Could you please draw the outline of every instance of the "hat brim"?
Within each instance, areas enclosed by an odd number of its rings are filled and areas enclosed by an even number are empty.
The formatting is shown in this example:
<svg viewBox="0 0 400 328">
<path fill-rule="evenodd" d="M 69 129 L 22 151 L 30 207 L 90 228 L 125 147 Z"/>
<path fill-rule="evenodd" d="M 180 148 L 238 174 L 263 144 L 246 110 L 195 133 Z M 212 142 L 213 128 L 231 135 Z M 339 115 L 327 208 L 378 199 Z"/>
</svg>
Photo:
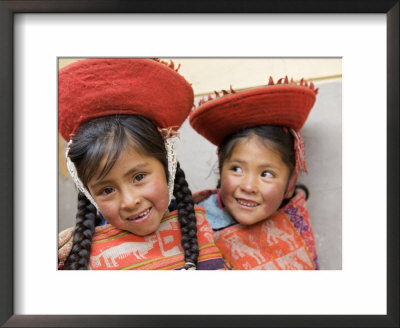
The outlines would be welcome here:
<svg viewBox="0 0 400 328">
<path fill-rule="evenodd" d="M 189 119 L 191 126 L 200 134 L 215 145 L 219 146 L 226 137 L 236 131 L 249 127 L 263 125 L 275 125 L 289 127 L 299 131 L 303 126 L 316 99 L 315 91 L 309 88 L 295 85 L 274 85 L 226 95 L 208 102 L 200 106 L 190 114 Z"/>
<path fill-rule="evenodd" d="M 166 65 L 151 59 L 131 58 L 107 58 L 103 59 L 89 59 L 78 61 L 59 70 L 59 90 L 58 94 L 59 112 L 59 132 L 67 142 L 82 124 L 96 117 L 119 114 L 140 115 L 149 118 L 158 128 L 180 127 L 189 114 L 193 104 L 194 97 L 191 85 L 176 71 Z"/>
</svg>

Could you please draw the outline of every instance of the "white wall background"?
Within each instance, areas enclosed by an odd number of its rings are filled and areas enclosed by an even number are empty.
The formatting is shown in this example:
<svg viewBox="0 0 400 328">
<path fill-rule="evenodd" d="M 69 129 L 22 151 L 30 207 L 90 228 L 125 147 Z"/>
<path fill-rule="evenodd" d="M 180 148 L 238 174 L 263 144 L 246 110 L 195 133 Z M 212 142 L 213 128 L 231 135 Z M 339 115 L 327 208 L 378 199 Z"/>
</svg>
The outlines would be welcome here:
<svg viewBox="0 0 400 328">
<path fill-rule="evenodd" d="M 179 72 L 192 84 L 197 101 L 203 96 L 215 90 L 229 89 L 230 85 L 236 90 L 265 85 L 270 75 L 276 80 L 287 75 L 297 80 L 304 78 L 312 81 L 319 89 L 316 102 L 302 131 L 305 142 L 307 163 L 309 174 L 300 176 L 299 181 L 307 185 L 310 191 L 308 205 L 317 245 L 317 250 L 321 269 L 333 269 L 337 270 L 342 268 L 342 109 L 342 63 L 341 58 L 173 58 L 175 64 L 182 64 Z M 181 137 L 177 144 L 178 158 L 185 172 L 192 192 L 215 187 L 218 176 L 216 169 L 217 160 L 215 147 L 195 132 L 186 121 L 181 128 Z M 63 159 L 65 142 L 60 140 L 59 191 L 59 231 L 74 225 L 76 210 L 76 190 L 71 179 L 66 174 Z M 77 59 L 61 59 L 60 68 Z"/>
</svg>

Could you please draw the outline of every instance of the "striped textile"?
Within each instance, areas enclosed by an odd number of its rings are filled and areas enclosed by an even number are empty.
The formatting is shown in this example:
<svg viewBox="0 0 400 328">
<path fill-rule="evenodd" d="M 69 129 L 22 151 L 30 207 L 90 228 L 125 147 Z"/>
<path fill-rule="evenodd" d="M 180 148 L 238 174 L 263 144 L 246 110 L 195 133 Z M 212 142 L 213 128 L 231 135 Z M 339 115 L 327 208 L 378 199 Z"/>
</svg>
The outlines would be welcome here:
<svg viewBox="0 0 400 328">
<path fill-rule="evenodd" d="M 150 235 L 142 237 L 116 228 L 109 224 L 96 227 L 92 243 L 92 248 L 89 265 L 91 270 L 171 270 L 182 269 L 184 266 L 184 257 L 182 245 L 180 245 L 181 237 L 180 227 L 177 216 L 177 210 L 169 213 L 163 218 L 157 231 Z M 196 206 L 195 211 L 197 220 L 198 238 L 199 246 L 200 250 L 198 259 L 197 270 L 220 270 L 227 269 L 220 253 L 214 242 L 212 230 L 205 217 L 205 212 L 202 207 Z M 59 234 L 59 269 L 62 269 L 64 263 L 72 247 L 72 240 L 73 228 L 69 228 Z"/>
</svg>

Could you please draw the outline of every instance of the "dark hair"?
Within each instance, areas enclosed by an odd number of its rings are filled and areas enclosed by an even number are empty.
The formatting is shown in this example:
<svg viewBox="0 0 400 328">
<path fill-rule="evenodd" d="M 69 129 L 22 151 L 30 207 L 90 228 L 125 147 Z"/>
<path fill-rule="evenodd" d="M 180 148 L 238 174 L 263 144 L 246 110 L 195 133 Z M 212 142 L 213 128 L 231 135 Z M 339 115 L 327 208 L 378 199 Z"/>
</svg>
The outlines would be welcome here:
<svg viewBox="0 0 400 328">
<path fill-rule="evenodd" d="M 219 160 L 218 158 L 219 172 L 222 172 L 222 168 L 224 161 L 230 157 L 236 144 L 241 140 L 255 136 L 259 137 L 259 139 L 265 146 L 273 149 L 279 153 L 283 162 L 286 164 L 289 169 L 289 177 L 290 177 L 295 167 L 295 160 L 294 139 L 292 134 L 288 130 L 281 126 L 263 125 L 261 126 L 257 126 L 241 129 L 226 137 L 218 148 Z M 301 188 L 305 189 L 308 198 L 308 190 L 303 184 Z M 221 183 L 219 179 L 217 187 L 218 189 Z"/>
<path fill-rule="evenodd" d="M 104 177 L 112 168 L 122 150 L 129 144 L 133 144 L 137 151 L 157 159 L 163 165 L 166 177 L 168 182 L 168 169 L 167 154 L 163 140 L 155 125 L 148 119 L 140 116 L 128 115 L 112 115 L 93 119 L 82 125 L 73 137 L 69 152 L 69 157 L 76 167 L 79 176 L 85 187 L 97 170 L 100 162 L 106 155 L 107 157 L 99 177 Z M 78 199 L 78 210 L 76 218 L 76 224 L 73 237 L 73 246 L 63 269 L 76 270 L 89 268 L 91 244 L 97 218 L 97 210 L 83 194 L 79 192 Z M 176 198 L 178 209 L 178 219 L 181 227 L 182 237 L 181 243 L 184 250 L 186 264 L 190 262 L 196 265 L 199 252 L 196 221 L 192 194 L 185 179 L 185 175 L 178 162 L 174 185 L 174 194 Z"/>
</svg>

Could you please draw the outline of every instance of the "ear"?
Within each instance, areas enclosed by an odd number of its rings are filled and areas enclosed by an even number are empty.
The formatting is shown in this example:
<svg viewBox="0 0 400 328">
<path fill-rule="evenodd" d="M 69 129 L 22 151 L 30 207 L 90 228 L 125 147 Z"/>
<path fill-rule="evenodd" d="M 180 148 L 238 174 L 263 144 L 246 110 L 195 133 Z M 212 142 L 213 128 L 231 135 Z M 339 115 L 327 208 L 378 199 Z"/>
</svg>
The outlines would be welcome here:
<svg viewBox="0 0 400 328">
<path fill-rule="evenodd" d="M 294 169 L 293 172 L 290 178 L 289 179 L 286 191 L 284 197 L 284 199 L 291 198 L 293 195 L 295 190 L 295 186 L 297 181 L 298 175 Z"/>
<path fill-rule="evenodd" d="M 295 187 L 294 187 L 289 190 L 288 188 L 285 194 L 284 199 L 289 199 L 293 196 L 295 189 Z"/>
</svg>

